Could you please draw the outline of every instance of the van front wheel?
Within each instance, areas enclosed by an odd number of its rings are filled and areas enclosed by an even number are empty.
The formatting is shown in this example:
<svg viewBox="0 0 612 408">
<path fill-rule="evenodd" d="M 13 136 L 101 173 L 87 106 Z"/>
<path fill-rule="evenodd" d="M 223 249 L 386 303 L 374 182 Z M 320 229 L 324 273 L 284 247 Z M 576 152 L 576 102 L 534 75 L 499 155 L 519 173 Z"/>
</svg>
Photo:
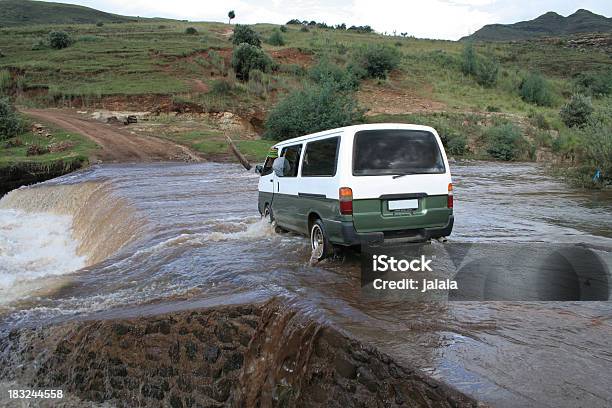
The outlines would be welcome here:
<svg viewBox="0 0 612 408">
<path fill-rule="evenodd" d="M 319 218 L 313 224 L 311 228 L 310 235 L 311 251 L 312 249 L 311 259 L 314 260 L 319 261 L 329 256 L 333 253 L 333 249 L 332 245 L 329 241 L 323 223 Z"/>
</svg>

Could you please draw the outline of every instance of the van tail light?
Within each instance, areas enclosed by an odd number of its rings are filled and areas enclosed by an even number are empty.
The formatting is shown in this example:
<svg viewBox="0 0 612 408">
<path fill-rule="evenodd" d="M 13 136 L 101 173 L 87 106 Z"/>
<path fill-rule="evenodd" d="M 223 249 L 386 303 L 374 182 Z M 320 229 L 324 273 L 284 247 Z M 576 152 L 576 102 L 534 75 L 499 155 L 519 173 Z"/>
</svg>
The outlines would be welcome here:
<svg viewBox="0 0 612 408">
<path fill-rule="evenodd" d="M 449 183 L 448 186 L 447 207 L 449 208 L 453 208 L 453 190 L 452 183 Z"/>
<path fill-rule="evenodd" d="M 339 190 L 339 199 L 340 213 L 343 215 L 352 215 L 353 211 L 353 198 L 352 189 L 347 187 L 341 187 Z"/>
</svg>

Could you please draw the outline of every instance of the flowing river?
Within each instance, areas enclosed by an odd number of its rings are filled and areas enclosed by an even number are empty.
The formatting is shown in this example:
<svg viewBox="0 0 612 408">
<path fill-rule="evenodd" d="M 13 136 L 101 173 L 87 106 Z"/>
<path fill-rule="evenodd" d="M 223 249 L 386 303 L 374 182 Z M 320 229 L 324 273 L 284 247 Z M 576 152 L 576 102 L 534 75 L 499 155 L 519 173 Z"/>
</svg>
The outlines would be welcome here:
<svg viewBox="0 0 612 408">
<path fill-rule="evenodd" d="M 315 319 L 334 326 L 410 364 L 468 394 L 496 406 L 574 406 L 577 398 L 584 407 L 612 406 L 612 302 L 458 302 L 417 304 L 362 298 L 360 288 L 360 261 L 356 254 L 310 266 L 308 240 L 289 233 L 276 234 L 257 212 L 257 176 L 234 165 L 206 163 L 202 164 L 141 164 L 101 165 L 28 188 L 13 191 L 0 200 L 0 338 L 16 327 L 40 325 L 72 319 L 128 317 L 201 307 L 247 303 L 278 297 Z M 504 249 L 523 244 L 578 244 L 592 249 L 609 268 L 612 263 L 612 192 L 573 189 L 555 180 L 534 164 L 472 162 L 453 165 L 455 192 L 455 225 L 452 242 L 485 243 Z"/>
</svg>

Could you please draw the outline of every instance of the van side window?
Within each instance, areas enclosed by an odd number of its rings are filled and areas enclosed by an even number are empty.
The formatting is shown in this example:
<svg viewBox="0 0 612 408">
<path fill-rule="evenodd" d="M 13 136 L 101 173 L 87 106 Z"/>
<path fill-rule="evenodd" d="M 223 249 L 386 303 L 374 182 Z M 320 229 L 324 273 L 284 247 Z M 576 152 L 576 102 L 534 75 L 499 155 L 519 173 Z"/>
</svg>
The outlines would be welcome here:
<svg viewBox="0 0 612 408">
<path fill-rule="evenodd" d="M 315 177 L 336 176 L 338 145 L 339 139 L 338 137 L 334 137 L 307 143 L 304 156 L 304 160 L 302 168 L 302 177 Z"/>
<path fill-rule="evenodd" d="M 272 157 L 267 157 L 262 169 L 261 176 L 265 176 L 271 174 L 273 170 L 272 166 L 275 159 Z"/>
<path fill-rule="evenodd" d="M 281 155 L 288 161 L 289 167 L 285 174 L 285 177 L 297 177 L 302 147 L 302 145 L 293 145 L 295 146 L 290 146 L 283 148 Z"/>
</svg>

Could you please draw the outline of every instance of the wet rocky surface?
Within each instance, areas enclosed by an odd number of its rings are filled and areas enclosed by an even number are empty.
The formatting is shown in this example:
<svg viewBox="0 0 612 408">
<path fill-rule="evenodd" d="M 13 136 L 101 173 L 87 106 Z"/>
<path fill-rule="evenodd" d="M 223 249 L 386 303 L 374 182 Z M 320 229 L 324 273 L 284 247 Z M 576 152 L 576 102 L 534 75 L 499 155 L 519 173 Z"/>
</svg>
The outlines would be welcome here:
<svg viewBox="0 0 612 408">
<path fill-rule="evenodd" d="M 478 405 L 474 400 L 412 368 L 399 364 L 390 357 L 330 327 L 308 319 L 274 300 L 266 303 L 187 311 L 140 318 L 73 322 L 43 327 L 14 330 L 0 342 L 0 380 L 14 381 L 39 389 L 61 389 L 68 394 L 80 398 L 80 402 L 109 403 L 116 406 L 181 407 L 287 407 L 300 406 L 323 407 L 470 407 Z"/>
</svg>

